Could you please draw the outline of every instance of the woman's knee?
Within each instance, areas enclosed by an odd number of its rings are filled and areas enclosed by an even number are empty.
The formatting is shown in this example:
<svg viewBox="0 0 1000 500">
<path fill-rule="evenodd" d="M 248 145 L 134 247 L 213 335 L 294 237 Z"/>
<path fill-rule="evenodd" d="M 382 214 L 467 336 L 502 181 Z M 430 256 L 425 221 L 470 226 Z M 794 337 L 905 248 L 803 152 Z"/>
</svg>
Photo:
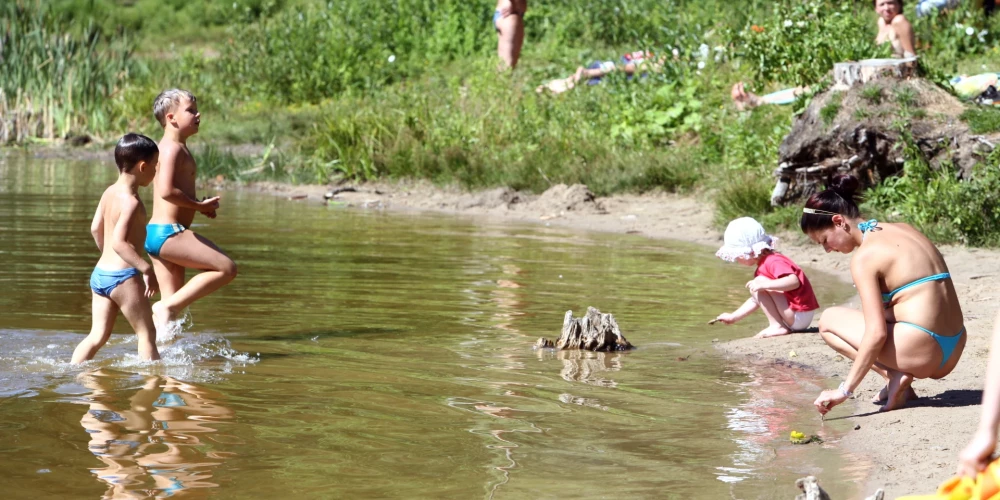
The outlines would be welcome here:
<svg viewBox="0 0 1000 500">
<path fill-rule="evenodd" d="M 821 334 L 833 331 L 837 323 L 839 322 L 837 318 L 838 313 L 836 312 L 841 308 L 832 307 L 824 310 L 819 319 L 818 328 Z"/>
</svg>

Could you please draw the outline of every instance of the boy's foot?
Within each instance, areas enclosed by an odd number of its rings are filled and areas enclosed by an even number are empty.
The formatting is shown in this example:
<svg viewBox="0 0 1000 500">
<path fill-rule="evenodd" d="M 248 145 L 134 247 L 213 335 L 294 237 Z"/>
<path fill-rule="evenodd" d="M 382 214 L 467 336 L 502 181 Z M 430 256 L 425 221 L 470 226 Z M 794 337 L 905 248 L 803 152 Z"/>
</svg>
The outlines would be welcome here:
<svg viewBox="0 0 1000 500">
<path fill-rule="evenodd" d="M 914 379 L 911 375 L 895 371 L 890 371 L 890 380 L 887 387 L 888 391 L 886 403 L 880 407 L 880 411 L 884 412 L 901 408 L 906 405 L 907 400 L 906 395 L 911 389 L 911 385 Z"/>
<path fill-rule="evenodd" d="M 782 326 L 778 325 L 779 326 L 772 326 L 765 329 L 756 334 L 753 338 L 766 338 L 780 336 L 789 334 L 790 330 Z"/>
<path fill-rule="evenodd" d="M 871 400 L 873 404 L 883 404 L 888 398 L 888 385 L 885 385 Z M 919 399 L 919 397 L 911 387 L 907 389 L 906 401 L 911 401 Z"/>
<path fill-rule="evenodd" d="M 151 306 L 154 326 L 158 332 L 160 330 L 168 324 L 177 320 L 169 311 L 169 310 L 161 300 Z"/>
</svg>

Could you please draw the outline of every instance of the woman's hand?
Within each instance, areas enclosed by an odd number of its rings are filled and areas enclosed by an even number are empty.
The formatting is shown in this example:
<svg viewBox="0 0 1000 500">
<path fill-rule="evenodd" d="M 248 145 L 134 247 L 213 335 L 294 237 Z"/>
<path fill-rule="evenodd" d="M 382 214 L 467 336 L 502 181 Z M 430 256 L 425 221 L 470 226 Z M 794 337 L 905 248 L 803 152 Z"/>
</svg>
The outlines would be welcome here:
<svg viewBox="0 0 1000 500">
<path fill-rule="evenodd" d="M 846 401 L 848 397 L 844 394 L 839 389 L 823 391 L 820 395 L 814 402 L 814 404 L 819 412 L 824 415 L 830 411 L 834 407 Z"/>
<path fill-rule="evenodd" d="M 995 450 L 996 440 L 996 434 L 980 431 L 974 435 L 972 440 L 959 455 L 958 474 L 968 476 L 973 478 L 988 465 Z"/>
</svg>

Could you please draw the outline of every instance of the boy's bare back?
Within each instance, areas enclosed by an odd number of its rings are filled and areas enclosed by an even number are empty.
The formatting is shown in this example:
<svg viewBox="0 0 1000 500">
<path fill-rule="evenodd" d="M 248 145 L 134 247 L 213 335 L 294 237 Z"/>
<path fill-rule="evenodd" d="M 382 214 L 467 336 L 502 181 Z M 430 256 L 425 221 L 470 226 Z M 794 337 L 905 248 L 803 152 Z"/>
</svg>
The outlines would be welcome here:
<svg viewBox="0 0 1000 500">
<path fill-rule="evenodd" d="M 126 221 L 127 233 L 126 240 L 128 244 L 135 248 L 137 252 L 142 248 L 146 237 L 146 210 L 144 204 L 138 196 L 120 184 L 116 183 L 108 187 L 102 195 L 99 205 L 103 221 L 103 238 L 100 245 L 102 255 L 97 265 L 106 269 L 124 269 L 130 266 L 116 251 L 110 242 L 114 242 L 114 232 L 118 225 L 119 220 L 123 215 L 130 218 Z"/>
</svg>

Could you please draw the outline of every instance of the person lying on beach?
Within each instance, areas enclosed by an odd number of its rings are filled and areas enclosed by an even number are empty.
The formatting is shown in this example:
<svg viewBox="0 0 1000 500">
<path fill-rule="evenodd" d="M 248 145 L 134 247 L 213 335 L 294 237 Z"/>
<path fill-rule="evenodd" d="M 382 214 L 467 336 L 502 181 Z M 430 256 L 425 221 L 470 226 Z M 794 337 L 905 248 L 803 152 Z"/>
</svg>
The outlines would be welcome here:
<svg viewBox="0 0 1000 500">
<path fill-rule="evenodd" d="M 154 115 L 165 130 L 159 146 L 161 152 L 160 163 L 154 184 L 153 213 L 147 229 L 145 248 L 152 259 L 155 272 L 161 288 L 161 300 L 152 306 L 157 327 L 162 327 L 174 321 L 187 306 L 232 281 L 237 273 L 236 264 L 212 242 L 189 229 L 197 212 L 214 219 L 220 202 L 218 196 L 199 201 L 195 193 L 196 165 L 185 141 L 199 131 L 200 117 L 195 96 L 186 90 L 170 89 L 159 94 L 154 101 Z M 203 271 L 185 284 L 185 273 L 188 268 Z"/>
<path fill-rule="evenodd" d="M 511 70 L 515 69 L 519 59 L 524 39 L 524 18 L 527 8 L 527 0 L 498 0 L 493 17 L 493 25 L 498 35 L 498 43 L 497 52 L 504 66 L 502 69 L 510 68 Z"/>
<path fill-rule="evenodd" d="M 736 323 L 760 308 L 768 321 L 768 326 L 757 334 L 754 338 L 764 338 L 783 335 L 808 328 L 819 305 L 809 281 L 800 267 L 787 257 L 774 250 L 772 237 L 766 234 L 762 226 L 754 218 L 744 217 L 730 222 L 724 234 L 724 244 L 715 255 L 728 262 L 737 262 L 746 266 L 755 266 L 754 279 L 746 284 L 751 297 L 733 313 L 721 313 L 716 320 L 726 324 Z"/>
<path fill-rule="evenodd" d="M 861 302 L 861 311 L 844 307 L 833 307 L 823 312 L 819 324 L 820 335 L 831 348 L 854 361 L 850 371 L 837 389 L 823 391 L 813 404 L 822 415 L 849 398 L 871 369 L 883 377 L 887 384 L 874 399 L 874 403 L 884 403 L 882 411 L 897 409 L 916 396 L 911 386 L 914 379 L 944 377 L 952 371 L 961 357 L 966 341 L 963 316 L 953 281 L 942 255 L 926 236 L 906 223 L 884 223 L 862 219 L 856 198 L 859 181 L 854 176 L 841 175 L 832 179 L 828 189 L 812 195 L 807 201 L 800 220 L 801 231 L 828 252 L 853 253 L 850 263 L 852 277 Z"/>
<path fill-rule="evenodd" d="M 652 53 L 647 51 L 636 51 L 622 55 L 619 63 L 612 61 L 596 61 L 585 67 L 580 67 L 571 75 L 565 78 L 551 80 L 540 85 L 536 88 L 536 92 L 541 93 L 547 91 L 553 94 L 559 94 L 572 89 L 581 81 L 586 81 L 588 85 L 595 85 L 600 83 L 604 77 L 616 71 L 620 71 L 626 74 L 630 78 L 640 71 L 659 71 L 663 64 L 663 59 L 654 59 Z"/>
<path fill-rule="evenodd" d="M 903 0 L 874 0 L 874 7 L 877 14 L 878 33 L 876 39 L 876 44 L 890 43 L 894 58 L 909 58 L 915 56 L 915 37 L 912 26 L 903 13 Z M 786 89 L 762 96 L 747 91 L 743 82 L 738 82 L 732 88 L 730 96 L 739 110 L 749 109 L 764 104 L 792 104 L 798 96 L 805 92 L 808 88 L 800 87 Z"/>
<path fill-rule="evenodd" d="M 90 333 L 75 349 L 71 359 L 73 365 L 92 359 L 109 338 L 120 310 L 137 334 L 139 356 L 144 360 L 160 360 L 155 341 L 155 331 L 149 299 L 159 288 L 152 266 L 137 252 L 145 240 L 146 209 L 138 194 L 138 188 L 148 186 L 154 179 L 159 152 L 156 144 L 146 136 L 130 133 L 120 138 L 115 149 L 115 159 L 119 172 L 118 180 L 102 194 L 91 228 L 92 233 L 101 256 L 91 275 L 90 284 L 92 292 L 92 327 Z"/>
</svg>

